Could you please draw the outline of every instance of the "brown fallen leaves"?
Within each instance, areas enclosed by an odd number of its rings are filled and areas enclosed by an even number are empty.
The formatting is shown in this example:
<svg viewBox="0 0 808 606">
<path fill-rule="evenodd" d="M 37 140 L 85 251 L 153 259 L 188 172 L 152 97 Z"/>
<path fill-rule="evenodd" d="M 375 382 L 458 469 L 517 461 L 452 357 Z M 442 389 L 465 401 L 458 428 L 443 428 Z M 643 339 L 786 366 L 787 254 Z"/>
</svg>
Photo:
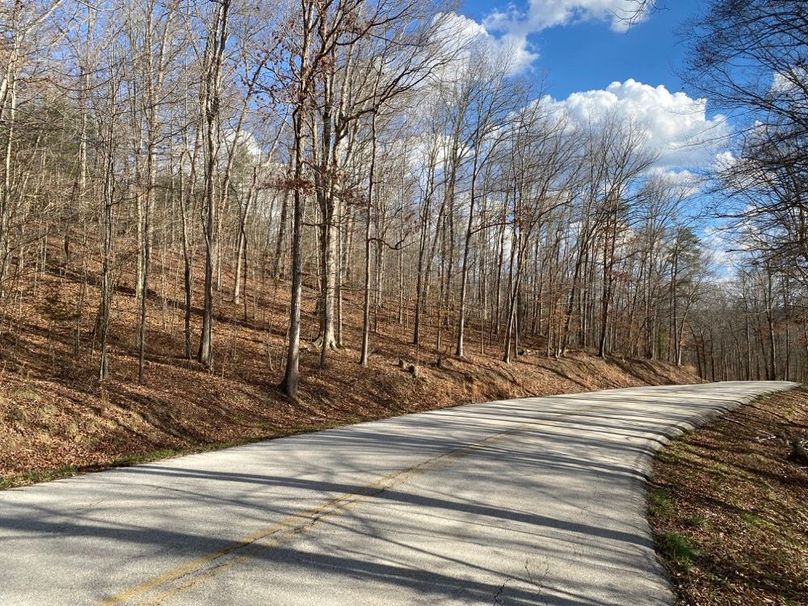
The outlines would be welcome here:
<svg viewBox="0 0 808 606">
<path fill-rule="evenodd" d="M 538 354 L 541 343 L 528 343 L 536 350 L 508 365 L 501 362 L 501 338 L 493 338 L 482 353 L 478 337 L 470 332 L 463 361 L 435 349 L 435 327 L 425 323 L 421 348 L 411 345 L 411 316 L 401 326 L 394 309 L 380 309 L 377 330 L 371 335 L 372 353 L 368 368 L 360 367 L 355 345 L 361 342 L 361 297 L 346 296 L 344 338 L 347 348 L 330 354 L 326 369 L 319 368 L 319 351 L 311 344 L 316 336 L 315 291 L 304 291 L 304 344 L 302 348 L 300 401 L 292 405 L 276 388 L 283 372 L 288 288 L 249 284 L 247 308 L 234 304 L 225 289 L 217 297 L 214 341 L 215 373 L 183 358 L 181 283 L 166 302 L 155 296 L 149 299 L 146 382 L 137 384 L 136 301 L 131 288 L 121 286 L 115 295 L 112 313 L 110 378 L 103 386 L 96 383 L 98 356 L 92 350 L 93 304 L 78 319 L 74 313 L 81 294 L 79 281 L 54 271 L 44 274 L 37 287 L 5 322 L 0 322 L 0 489 L 89 469 L 362 421 L 476 401 L 648 384 L 666 384 L 699 381 L 689 371 L 656 362 L 615 359 L 605 361 L 579 351 L 560 361 Z M 91 286 L 85 296 L 88 302 L 97 301 L 98 290 Z M 199 314 L 193 314 L 193 335 L 199 336 Z M 79 355 L 74 354 L 77 326 L 81 327 Z M 444 330 L 444 343 L 452 344 L 450 331 Z M 400 367 L 399 359 L 417 372 Z"/>
<path fill-rule="evenodd" d="M 808 389 L 803 388 L 763 397 L 708 426 L 684 436 L 662 451 L 656 459 L 649 501 L 649 518 L 656 536 L 658 551 L 670 571 L 680 604 L 698 606 L 778 604 L 783 606 L 808 604 L 808 467 L 789 460 L 791 444 L 796 437 L 808 433 Z"/>
</svg>

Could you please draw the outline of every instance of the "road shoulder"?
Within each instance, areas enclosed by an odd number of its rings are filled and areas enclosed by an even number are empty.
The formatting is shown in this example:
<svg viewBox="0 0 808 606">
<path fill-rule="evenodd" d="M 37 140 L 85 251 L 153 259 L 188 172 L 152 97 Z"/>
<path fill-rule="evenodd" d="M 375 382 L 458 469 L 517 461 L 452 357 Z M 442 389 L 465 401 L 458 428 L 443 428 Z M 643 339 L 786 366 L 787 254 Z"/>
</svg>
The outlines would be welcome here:
<svg viewBox="0 0 808 606">
<path fill-rule="evenodd" d="M 763 604 L 808 604 L 808 517 L 804 511 L 808 498 L 808 462 L 789 460 L 794 441 L 808 436 L 808 389 L 804 386 L 789 391 L 766 395 L 710 424 L 676 439 L 659 452 L 654 462 L 648 509 L 658 553 L 668 570 L 680 603 L 696 605 Z"/>
</svg>

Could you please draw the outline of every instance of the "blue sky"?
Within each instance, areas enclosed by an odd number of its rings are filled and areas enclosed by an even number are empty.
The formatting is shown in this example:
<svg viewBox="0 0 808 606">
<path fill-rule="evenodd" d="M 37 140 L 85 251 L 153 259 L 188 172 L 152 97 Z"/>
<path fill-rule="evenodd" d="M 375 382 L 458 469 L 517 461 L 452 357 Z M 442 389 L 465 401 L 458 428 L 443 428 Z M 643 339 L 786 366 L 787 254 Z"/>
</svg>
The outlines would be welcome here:
<svg viewBox="0 0 808 606">
<path fill-rule="evenodd" d="M 649 147 L 660 154 L 656 169 L 685 184 L 694 183 L 694 175 L 724 159 L 732 129 L 725 117 L 711 110 L 710 105 L 685 86 L 681 79 L 686 52 L 683 39 L 688 21 L 699 16 L 705 4 L 699 0 L 656 0 L 655 6 L 638 22 L 628 26 L 625 20 L 615 19 L 614 15 L 635 6 L 635 0 L 462 0 L 457 12 L 473 22 L 462 26 L 467 31 L 483 37 L 496 53 L 498 48 L 519 49 L 510 55 L 521 58 L 517 72 L 543 84 L 541 92 L 550 95 L 575 120 L 603 112 L 615 112 L 641 124 L 649 133 Z M 717 263 L 726 266 L 722 250 L 724 245 L 709 226 L 704 236 L 708 246 L 715 249 Z M 694 202 L 692 211 L 697 212 L 701 205 Z"/>
<path fill-rule="evenodd" d="M 614 81 L 624 81 L 630 78 L 654 86 L 662 84 L 673 93 L 684 89 L 677 72 L 681 68 L 684 52 L 680 33 L 687 19 L 697 15 L 703 3 L 698 0 L 660 0 L 644 21 L 633 26 L 626 32 L 614 32 L 609 22 L 597 18 L 550 27 L 539 32 L 528 35 L 531 50 L 539 55 L 532 68 L 538 76 L 545 72 L 547 92 L 556 98 L 565 98 L 572 92 L 604 88 Z M 523 12 L 528 12 L 528 2 L 524 0 L 509 2 L 501 0 L 463 0 L 459 12 L 481 23 L 495 11 L 505 11 L 510 5 Z M 549 5 L 554 0 L 543 0 Z"/>
<path fill-rule="evenodd" d="M 511 58 L 511 71 L 537 83 L 535 94 L 548 94 L 572 121 L 586 121 L 598 116 L 620 116 L 644 129 L 648 135 L 647 148 L 658 155 L 656 168 L 670 172 L 699 171 L 713 165 L 725 150 L 731 129 L 724 117 L 711 111 L 708 103 L 683 87 L 680 77 L 686 52 L 683 36 L 684 26 L 702 10 L 699 0 L 659 0 L 635 22 L 628 22 L 625 17 L 636 12 L 638 0 L 465 0 L 453 18 L 453 27 L 459 39 L 477 40 L 491 54 Z"/>
</svg>

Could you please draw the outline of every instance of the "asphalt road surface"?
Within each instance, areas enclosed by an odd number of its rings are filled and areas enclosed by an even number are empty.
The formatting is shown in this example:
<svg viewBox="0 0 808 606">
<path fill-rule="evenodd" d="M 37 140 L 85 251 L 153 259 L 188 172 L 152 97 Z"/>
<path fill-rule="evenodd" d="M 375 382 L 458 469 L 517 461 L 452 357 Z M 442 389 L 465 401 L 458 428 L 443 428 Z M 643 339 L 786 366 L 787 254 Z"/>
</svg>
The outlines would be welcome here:
<svg viewBox="0 0 808 606">
<path fill-rule="evenodd" d="M 306 605 L 491 604 L 622 605 L 671 604 L 673 599 L 663 567 L 657 562 L 645 516 L 645 478 L 652 452 L 679 428 L 697 424 L 765 392 L 791 387 L 784 382 L 730 382 L 700 385 L 625 389 L 573 395 L 500 401 L 412 415 L 103 472 L 0 493 L 0 604 L 48 606 L 57 604 Z"/>
</svg>

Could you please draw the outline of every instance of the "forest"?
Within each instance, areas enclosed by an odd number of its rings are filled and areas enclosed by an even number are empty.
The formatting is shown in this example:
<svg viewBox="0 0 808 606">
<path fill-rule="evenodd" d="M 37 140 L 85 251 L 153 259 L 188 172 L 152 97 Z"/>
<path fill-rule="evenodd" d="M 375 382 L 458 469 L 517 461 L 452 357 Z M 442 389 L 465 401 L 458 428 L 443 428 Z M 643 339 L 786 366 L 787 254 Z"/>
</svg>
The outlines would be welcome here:
<svg viewBox="0 0 808 606">
<path fill-rule="evenodd" d="M 540 74 L 517 69 L 518 53 L 466 30 L 448 5 L 432 0 L 287 0 L 269 3 L 244 0 L 2 0 L 0 55 L 0 362 L 4 371 L 27 372 L 19 362 L 33 342 L 59 341 L 50 363 L 58 368 L 66 357 L 92 365 L 94 382 L 109 382 L 125 359 L 136 361 L 138 383 L 148 385 L 166 362 L 214 374 L 235 363 L 221 333 L 224 317 L 267 334 L 262 354 L 273 384 L 295 402 L 310 369 L 348 358 L 361 369 L 375 356 L 380 326 L 393 326 L 413 347 L 412 374 L 425 362 L 485 353 L 511 365 L 526 355 L 560 359 L 581 351 L 603 358 L 638 358 L 691 366 L 704 379 L 806 379 L 808 372 L 806 189 L 808 185 L 808 12 L 802 2 L 713 2 L 689 35 L 691 85 L 717 110 L 740 117 L 724 144 L 723 160 L 696 174 L 661 170 L 644 122 L 618 114 L 576 115 L 544 92 Z M 358 330 L 346 330 L 351 315 Z"/>
</svg>

